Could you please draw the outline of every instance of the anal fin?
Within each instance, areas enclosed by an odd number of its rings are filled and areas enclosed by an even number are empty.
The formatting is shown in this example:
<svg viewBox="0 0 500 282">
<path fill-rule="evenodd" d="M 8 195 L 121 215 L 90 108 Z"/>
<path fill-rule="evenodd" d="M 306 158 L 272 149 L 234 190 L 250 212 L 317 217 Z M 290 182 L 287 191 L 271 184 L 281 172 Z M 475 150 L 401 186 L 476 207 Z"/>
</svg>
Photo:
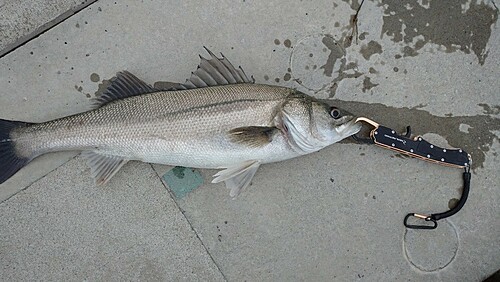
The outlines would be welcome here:
<svg viewBox="0 0 500 282">
<path fill-rule="evenodd" d="M 119 157 L 101 154 L 96 152 L 90 151 L 85 151 L 81 154 L 87 161 L 88 166 L 91 168 L 91 174 L 95 181 L 96 185 L 102 185 L 108 182 L 120 169 L 124 165 L 129 161 L 127 159 L 123 159 Z"/>
<path fill-rule="evenodd" d="M 241 190 L 249 186 L 251 182 L 261 163 L 258 161 L 253 160 L 251 161 L 246 161 L 237 165 L 218 172 L 219 173 L 215 174 L 212 183 L 218 183 L 224 181 L 228 189 L 230 189 L 230 196 L 234 198 L 239 194 Z"/>
</svg>

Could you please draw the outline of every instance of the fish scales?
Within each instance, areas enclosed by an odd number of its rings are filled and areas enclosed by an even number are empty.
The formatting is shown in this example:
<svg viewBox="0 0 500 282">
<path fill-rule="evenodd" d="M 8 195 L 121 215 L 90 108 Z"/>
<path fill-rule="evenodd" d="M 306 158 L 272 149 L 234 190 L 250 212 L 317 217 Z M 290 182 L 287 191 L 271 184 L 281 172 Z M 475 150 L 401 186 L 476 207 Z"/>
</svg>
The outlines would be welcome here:
<svg viewBox="0 0 500 282">
<path fill-rule="evenodd" d="M 96 110 L 16 130 L 13 136 L 21 155 L 31 157 L 52 151 L 96 149 L 100 152 L 147 162 L 167 163 L 171 164 L 173 159 L 186 165 L 184 158 L 180 159 L 178 155 L 193 154 L 190 166 L 206 166 L 206 153 L 215 154 L 233 148 L 236 155 L 242 155 L 242 146 L 228 142 L 224 134 L 233 128 L 249 126 L 271 126 L 276 108 L 284 102 L 291 92 L 289 88 L 254 84 L 237 84 L 170 92 L 165 91 L 136 96 L 110 103 Z M 212 162 L 210 168 L 221 167 L 222 163 Z"/>
</svg>

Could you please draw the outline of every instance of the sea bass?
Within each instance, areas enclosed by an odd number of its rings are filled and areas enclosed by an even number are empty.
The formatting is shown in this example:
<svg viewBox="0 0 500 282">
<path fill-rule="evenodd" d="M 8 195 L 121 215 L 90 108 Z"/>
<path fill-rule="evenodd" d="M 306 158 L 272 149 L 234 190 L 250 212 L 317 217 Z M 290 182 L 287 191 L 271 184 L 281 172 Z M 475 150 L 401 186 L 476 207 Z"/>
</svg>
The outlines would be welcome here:
<svg viewBox="0 0 500 282">
<path fill-rule="evenodd" d="M 358 132 L 361 126 L 351 114 L 290 88 L 259 84 L 255 84 L 253 77 L 249 78 L 241 68 L 236 68 L 221 54 L 221 59 L 205 48 L 210 55 L 209 59 L 202 58 L 198 68 L 186 82 L 168 90 L 155 89 L 127 71 L 119 72 L 104 93 L 94 100 L 95 108 L 86 112 L 38 124 L 15 121 L 0 120 L 0 184 L 5 181 L 36 157 L 51 152 L 67 150 L 82 150 L 97 185 L 107 183 L 129 160 L 198 168 L 223 169 L 214 175 L 213 184 L 224 181 L 233 198 L 249 184 L 261 164 L 276 162 L 315 152 Z"/>
</svg>

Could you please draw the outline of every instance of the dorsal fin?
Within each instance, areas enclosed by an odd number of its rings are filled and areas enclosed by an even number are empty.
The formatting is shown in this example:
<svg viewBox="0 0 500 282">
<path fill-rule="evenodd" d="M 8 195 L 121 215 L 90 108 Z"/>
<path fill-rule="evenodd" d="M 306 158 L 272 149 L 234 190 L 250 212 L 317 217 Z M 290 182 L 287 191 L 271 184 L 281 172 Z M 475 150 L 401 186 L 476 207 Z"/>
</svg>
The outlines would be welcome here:
<svg viewBox="0 0 500 282">
<path fill-rule="evenodd" d="M 219 58 L 207 48 L 204 47 L 211 57 L 209 60 L 200 55 L 200 63 L 196 71 L 192 72 L 191 77 L 184 83 L 172 90 L 179 90 L 190 89 L 221 85 L 244 83 L 254 83 L 255 81 L 252 75 L 250 78 L 246 75 L 241 66 L 237 69 L 233 66 L 225 56 L 221 53 L 222 58 Z"/>
<path fill-rule="evenodd" d="M 116 78 L 111 81 L 111 85 L 97 98 L 94 99 L 94 106 L 99 107 L 110 102 L 121 99 L 142 94 L 150 93 L 158 91 L 158 90 L 152 87 L 138 78 L 134 75 L 127 71 L 123 71 L 116 74 Z"/>
</svg>

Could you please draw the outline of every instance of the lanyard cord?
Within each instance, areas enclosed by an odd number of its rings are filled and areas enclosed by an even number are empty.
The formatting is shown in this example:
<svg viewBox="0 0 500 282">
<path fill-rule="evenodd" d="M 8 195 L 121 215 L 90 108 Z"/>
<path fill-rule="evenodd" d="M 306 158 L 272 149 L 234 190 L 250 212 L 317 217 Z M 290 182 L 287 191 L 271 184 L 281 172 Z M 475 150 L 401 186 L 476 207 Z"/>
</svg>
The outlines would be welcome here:
<svg viewBox="0 0 500 282">
<path fill-rule="evenodd" d="M 464 184 L 463 191 L 460 199 L 456 206 L 449 210 L 445 212 L 428 215 L 421 214 L 415 213 L 410 213 L 406 215 L 404 219 L 404 223 L 405 227 L 413 229 L 435 229 L 437 226 L 437 221 L 451 216 L 455 214 L 461 210 L 467 200 L 470 189 L 470 183 L 471 175 L 470 171 L 467 167 L 463 174 L 463 178 Z M 407 222 L 410 217 L 415 217 L 420 219 L 424 219 L 425 221 L 429 221 L 433 223 L 433 225 L 414 225 Z"/>
</svg>

